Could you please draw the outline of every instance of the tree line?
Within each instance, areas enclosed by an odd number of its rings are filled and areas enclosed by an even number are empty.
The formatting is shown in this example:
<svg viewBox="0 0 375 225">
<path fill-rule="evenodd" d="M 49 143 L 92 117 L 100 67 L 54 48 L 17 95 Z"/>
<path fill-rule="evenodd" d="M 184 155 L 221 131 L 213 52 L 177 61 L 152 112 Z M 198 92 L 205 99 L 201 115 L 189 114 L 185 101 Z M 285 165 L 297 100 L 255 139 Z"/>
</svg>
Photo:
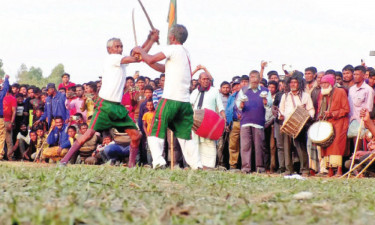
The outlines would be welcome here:
<svg viewBox="0 0 375 225">
<path fill-rule="evenodd" d="M 33 85 L 40 88 L 44 87 L 49 83 L 53 83 L 58 84 L 62 82 L 61 77 L 61 75 L 65 73 L 64 66 L 64 65 L 60 63 L 53 68 L 49 76 L 45 77 L 43 75 L 43 71 L 38 67 L 31 66 L 29 69 L 25 64 L 21 65 L 17 72 L 16 77 L 16 82 L 20 84 L 24 84 Z M 1 59 L 0 60 L 0 78 L 4 78 L 5 72 L 3 68 L 3 63 Z"/>
</svg>

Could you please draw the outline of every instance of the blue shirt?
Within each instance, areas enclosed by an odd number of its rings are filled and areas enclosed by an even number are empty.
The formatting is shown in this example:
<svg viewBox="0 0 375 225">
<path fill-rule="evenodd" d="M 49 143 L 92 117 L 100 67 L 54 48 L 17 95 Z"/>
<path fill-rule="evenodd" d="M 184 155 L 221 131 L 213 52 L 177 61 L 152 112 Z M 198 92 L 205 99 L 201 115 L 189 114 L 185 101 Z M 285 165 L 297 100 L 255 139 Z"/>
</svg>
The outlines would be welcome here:
<svg viewBox="0 0 375 225">
<path fill-rule="evenodd" d="M 51 146 L 58 146 L 62 148 L 70 148 L 71 146 L 71 144 L 69 140 L 69 137 L 66 130 L 67 130 L 66 125 L 64 124 L 60 131 L 56 126 L 53 130 L 52 130 L 47 139 L 47 143 Z"/>
<path fill-rule="evenodd" d="M 226 119 L 227 125 L 231 125 L 230 124 L 233 120 L 237 120 L 237 112 L 236 114 L 237 106 L 236 108 L 235 102 L 238 92 L 236 92 L 229 96 L 226 109 L 225 110 Z"/>
<path fill-rule="evenodd" d="M 3 84 L 3 87 L 1 91 L 0 92 L 0 116 L 3 116 L 3 100 L 5 96 L 8 91 L 10 86 L 9 85 L 9 81 L 6 77 Z"/>
<path fill-rule="evenodd" d="M 47 97 L 43 115 L 41 116 L 40 120 L 42 121 L 48 118 L 48 124 L 50 125 L 51 122 L 53 118 L 57 116 L 61 116 L 63 118 L 64 122 L 69 118 L 69 112 L 66 108 L 65 104 L 66 98 L 67 97 L 59 92 L 57 92 L 55 96 L 49 96 Z M 51 108 L 51 104 L 52 102 L 52 106 Z"/>
</svg>

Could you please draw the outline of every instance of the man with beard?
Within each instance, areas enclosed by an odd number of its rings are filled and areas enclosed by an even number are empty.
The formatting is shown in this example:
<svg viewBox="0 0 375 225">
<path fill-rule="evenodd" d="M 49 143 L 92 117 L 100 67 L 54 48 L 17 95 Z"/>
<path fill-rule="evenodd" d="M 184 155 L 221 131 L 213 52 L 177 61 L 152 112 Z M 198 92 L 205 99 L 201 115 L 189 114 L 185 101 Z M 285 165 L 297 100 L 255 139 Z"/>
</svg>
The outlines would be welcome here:
<svg viewBox="0 0 375 225">
<path fill-rule="evenodd" d="M 224 108 L 226 108 L 228 101 L 228 100 L 230 93 L 230 86 L 229 82 L 225 81 L 221 83 L 220 88 L 220 92 L 222 101 Z"/>
<path fill-rule="evenodd" d="M 303 75 L 301 72 L 295 71 L 292 75 L 287 82 L 287 89 L 291 91 L 286 93 L 281 97 L 280 108 L 280 112 L 279 119 L 286 121 L 293 113 L 297 106 L 301 106 L 305 108 L 308 112 L 311 118 L 313 118 L 315 114 L 315 111 L 312 100 L 309 94 L 303 91 L 304 89 L 304 83 L 302 79 Z M 308 157 L 306 146 L 306 130 L 304 127 L 296 138 L 292 139 L 292 137 L 288 135 L 284 135 L 284 151 L 286 171 L 284 174 L 286 175 L 290 175 L 294 172 L 292 159 L 291 148 L 291 144 L 293 143 L 297 150 L 298 155 L 300 162 L 300 171 L 303 176 L 308 176 L 309 172 Z"/>
<path fill-rule="evenodd" d="M 335 133 L 334 140 L 330 146 L 326 148 L 322 148 L 323 165 L 328 169 L 328 176 L 330 177 L 334 175 L 334 169 L 337 169 L 336 174 L 338 176 L 342 175 L 342 159 L 345 152 L 347 133 L 348 128 L 349 124 L 348 115 L 350 109 L 348 100 L 347 95 L 344 89 L 334 87 L 335 81 L 335 74 L 329 74 L 324 76 L 321 80 L 321 95 L 318 109 L 317 113 L 319 118 L 321 119 L 325 118 L 325 120 L 331 123 L 334 129 Z"/>
<path fill-rule="evenodd" d="M 19 155 L 21 160 L 22 159 L 30 143 L 30 138 L 26 123 L 22 123 L 20 126 L 20 129 L 16 137 L 16 141 L 13 147 L 8 154 L 11 155 L 13 155 L 19 148 L 20 155 Z"/>
<path fill-rule="evenodd" d="M 343 86 L 347 91 L 348 93 L 350 86 L 351 88 L 354 84 L 355 83 L 353 79 L 353 75 L 354 69 L 352 65 L 347 65 L 342 69 L 343 77 Z"/>
</svg>

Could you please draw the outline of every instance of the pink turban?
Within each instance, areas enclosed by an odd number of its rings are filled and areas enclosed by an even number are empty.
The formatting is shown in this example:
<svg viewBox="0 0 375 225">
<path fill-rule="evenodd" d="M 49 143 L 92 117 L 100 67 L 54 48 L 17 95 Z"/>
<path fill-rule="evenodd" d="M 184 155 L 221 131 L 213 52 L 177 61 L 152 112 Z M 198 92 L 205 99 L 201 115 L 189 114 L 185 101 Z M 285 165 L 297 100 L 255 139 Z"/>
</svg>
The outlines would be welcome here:
<svg viewBox="0 0 375 225">
<path fill-rule="evenodd" d="M 334 86 L 335 82 L 335 76 L 331 74 L 328 74 L 326 75 L 321 78 L 321 83 L 327 82 L 330 83 L 331 86 Z"/>
</svg>

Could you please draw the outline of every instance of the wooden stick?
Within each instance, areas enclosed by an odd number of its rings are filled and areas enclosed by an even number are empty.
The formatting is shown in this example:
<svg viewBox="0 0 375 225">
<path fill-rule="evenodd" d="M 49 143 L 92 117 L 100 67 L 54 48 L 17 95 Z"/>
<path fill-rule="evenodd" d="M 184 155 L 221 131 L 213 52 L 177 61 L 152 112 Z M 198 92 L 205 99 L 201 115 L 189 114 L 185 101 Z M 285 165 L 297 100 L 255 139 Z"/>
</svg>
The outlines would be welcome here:
<svg viewBox="0 0 375 225">
<path fill-rule="evenodd" d="M 175 169 L 174 168 L 174 155 L 173 140 L 173 133 L 171 130 L 171 170 Z"/>
<path fill-rule="evenodd" d="M 369 159 L 370 159 L 371 156 L 375 154 L 373 153 L 370 154 L 370 155 L 363 160 L 353 168 L 338 178 L 342 178 L 344 177 L 349 173 L 353 172 L 355 170 Z"/>
<path fill-rule="evenodd" d="M 362 129 L 363 122 L 363 118 L 361 118 L 361 120 L 357 135 L 357 137 L 354 151 L 351 164 L 349 171 L 352 170 L 354 163 L 356 152 L 358 148 L 358 143 L 360 138 L 360 134 Z M 352 173 L 348 173 L 348 178 L 347 176 L 348 180 L 350 178 L 350 174 Z"/>
<path fill-rule="evenodd" d="M 361 174 L 365 172 L 370 165 L 375 161 L 375 156 L 366 166 L 355 178 L 358 178 Z"/>
</svg>

